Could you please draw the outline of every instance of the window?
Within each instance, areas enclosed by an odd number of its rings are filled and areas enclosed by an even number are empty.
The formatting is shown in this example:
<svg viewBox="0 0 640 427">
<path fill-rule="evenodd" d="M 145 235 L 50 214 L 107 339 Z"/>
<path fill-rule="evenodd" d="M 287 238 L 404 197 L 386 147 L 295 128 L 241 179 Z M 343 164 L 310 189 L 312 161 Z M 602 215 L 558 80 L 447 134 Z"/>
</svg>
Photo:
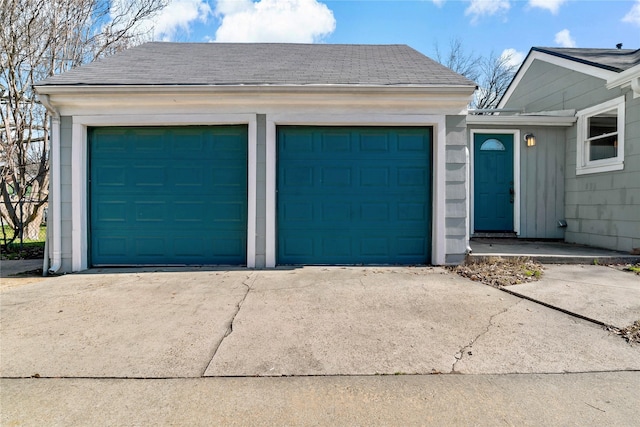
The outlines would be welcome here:
<svg viewBox="0 0 640 427">
<path fill-rule="evenodd" d="M 505 151 L 505 147 L 502 142 L 496 139 L 489 139 L 482 143 L 482 144 L 480 148 L 481 151 Z"/>
<path fill-rule="evenodd" d="M 577 147 L 577 164 L 576 171 L 577 175 L 618 170 L 622 170 L 624 166 L 624 97 L 620 97 L 610 101 L 578 112 Z"/>
</svg>

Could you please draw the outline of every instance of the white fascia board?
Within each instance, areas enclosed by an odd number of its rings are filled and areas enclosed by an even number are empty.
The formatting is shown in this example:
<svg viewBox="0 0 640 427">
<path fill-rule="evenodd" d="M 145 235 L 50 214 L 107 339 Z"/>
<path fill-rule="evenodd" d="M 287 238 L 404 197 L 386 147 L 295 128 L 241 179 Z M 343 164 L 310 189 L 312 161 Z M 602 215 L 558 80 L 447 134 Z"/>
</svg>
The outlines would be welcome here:
<svg viewBox="0 0 640 427">
<path fill-rule="evenodd" d="M 476 87 L 472 85 L 364 85 L 357 84 L 341 85 L 330 84 L 290 85 L 268 85 L 263 85 L 55 85 L 35 86 L 36 92 L 40 94 L 89 94 L 93 95 L 102 94 L 158 94 L 167 93 L 174 94 L 179 93 L 184 94 L 219 93 L 373 93 L 387 93 L 391 92 L 406 93 L 473 94 Z"/>
<path fill-rule="evenodd" d="M 640 77 L 640 64 L 614 75 L 607 80 L 607 89 L 610 89 L 628 84 L 635 78 Z"/>
<path fill-rule="evenodd" d="M 467 125 L 487 125 L 496 126 L 500 125 L 527 126 L 551 126 L 568 127 L 573 125 L 577 119 L 575 116 L 523 116 L 525 115 L 518 116 L 484 115 L 486 116 L 477 115 L 479 116 L 469 115 L 467 118 Z"/>
<path fill-rule="evenodd" d="M 475 90 L 474 86 L 365 86 L 351 85 L 347 86 L 325 85 L 310 86 L 124 86 L 98 87 L 42 86 L 37 88 L 38 93 L 48 95 L 51 103 L 58 108 L 63 115 L 81 115 L 91 111 L 97 114 L 110 114 L 116 112 L 125 112 L 129 114 L 136 114 L 147 109 L 161 109 L 165 111 L 192 109 L 196 112 L 203 108 L 216 107 L 229 107 L 233 109 L 251 107 L 251 110 L 288 107 L 321 106 L 341 107 L 345 108 L 383 106 L 394 108 L 411 108 L 430 109 L 434 112 L 448 114 L 459 114 L 466 110 Z"/>
<path fill-rule="evenodd" d="M 593 66 L 576 61 L 563 58 L 543 52 L 532 50 L 512 81 L 507 91 L 503 96 L 497 108 L 504 108 L 513 93 L 535 60 L 541 61 L 598 78 L 602 79 L 606 81 L 611 78 L 619 74 L 613 71 L 606 70 L 599 67 Z"/>
<path fill-rule="evenodd" d="M 640 97 L 640 64 L 622 72 L 618 74 L 607 80 L 607 89 L 613 89 L 617 87 L 623 87 L 630 86 L 632 89 L 634 98 Z"/>
<path fill-rule="evenodd" d="M 106 93 L 101 95 L 71 94 L 50 95 L 50 100 L 58 109 L 62 115 L 71 116 L 90 114 L 99 115 L 127 114 L 131 115 L 173 113 L 195 113 L 219 111 L 237 112 L 258 111 L 268 112 L 287 111 L 300 111 L 310 109 L 374 111 L 418 111 L 433 114 L 458 115 L 465 113 L 471 97 L 471 92 L 459 94 L 435 93 L 370 92 L 356 93 L 326 92 L 324 93 L 151 93 L 137 95 L 129 94 L 112 94 Z"/>
</svg>

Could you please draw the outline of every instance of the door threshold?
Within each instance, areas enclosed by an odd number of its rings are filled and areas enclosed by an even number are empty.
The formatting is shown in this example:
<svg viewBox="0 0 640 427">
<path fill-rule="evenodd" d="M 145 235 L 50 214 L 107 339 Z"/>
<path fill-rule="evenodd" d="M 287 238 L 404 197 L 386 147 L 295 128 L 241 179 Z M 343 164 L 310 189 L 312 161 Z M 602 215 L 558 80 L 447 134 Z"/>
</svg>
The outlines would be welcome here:
<svg viewBox="0 0 640 427">
<path fill-rule="evenodd" d="M 517 234 L 514 232 L 476 232 L 470 237 L 473 238 L 503 238 L 512 239 L 517 238 Z"/>
</svg>

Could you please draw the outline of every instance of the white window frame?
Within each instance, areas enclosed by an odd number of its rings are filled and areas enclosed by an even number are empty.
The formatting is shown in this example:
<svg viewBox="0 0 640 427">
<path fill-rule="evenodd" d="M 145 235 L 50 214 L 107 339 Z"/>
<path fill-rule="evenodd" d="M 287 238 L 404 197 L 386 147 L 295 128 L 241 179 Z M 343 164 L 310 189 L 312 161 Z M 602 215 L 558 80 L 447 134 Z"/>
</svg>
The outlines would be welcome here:
<svg viewBox="0 0 640 427">
<path fill-rule="evenodd" d="M 621 170 L 624 168 L 624 147 L 625 125 L 625 97 L 622 96 L 606 102 L 577 112 L 578 119 L 577 126 L 576 175 L 580 175 Z M 617 110 L 617 134 L 618 138 L 617 157 L 589 161 L 588 132 L 589 118 L 611 110 Z"/>
</svg>

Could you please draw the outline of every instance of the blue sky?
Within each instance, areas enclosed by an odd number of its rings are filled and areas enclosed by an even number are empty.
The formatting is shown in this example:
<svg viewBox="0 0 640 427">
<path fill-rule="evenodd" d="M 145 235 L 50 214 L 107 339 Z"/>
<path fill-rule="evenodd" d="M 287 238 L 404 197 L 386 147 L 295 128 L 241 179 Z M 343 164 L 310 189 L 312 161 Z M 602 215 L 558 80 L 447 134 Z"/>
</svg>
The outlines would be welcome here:
<svg viewBox="0 0 640 427">
<path fill-rule="evenodd" d="M 158 40 L 202 42 L 224 41 L 229 42 L 266 41 L 314 43 L 408 44 L 426 55 L 434 57 L 436 42 L 444 52 L 452 39 L 459 39 L 467 51 L 485 56 L 494 53 L 511 52 L 514 59 L 521 60 L 532 46 L 565 47 L 597 47 L 614 48 L 617 43 L 623 43 L 624 48 L 640 49 L 640 0 L 390 0 L 384 1 L 350 0 L 171 0 L 168 8 L 153 20 L 155 27 L 154 38 Z"/>
</svg>

